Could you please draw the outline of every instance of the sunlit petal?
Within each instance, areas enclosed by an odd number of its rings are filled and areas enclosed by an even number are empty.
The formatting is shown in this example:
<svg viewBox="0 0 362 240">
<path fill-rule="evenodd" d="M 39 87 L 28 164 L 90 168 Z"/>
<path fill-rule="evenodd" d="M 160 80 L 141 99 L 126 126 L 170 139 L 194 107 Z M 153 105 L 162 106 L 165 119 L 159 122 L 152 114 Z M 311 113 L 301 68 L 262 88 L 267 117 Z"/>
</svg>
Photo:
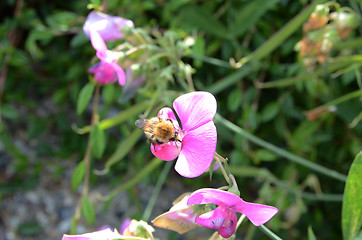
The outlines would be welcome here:
<svg viewBox="0 0 362 240">
<path fill-rule="evenodd" d="M 204 188 L 196 191 L 191 194 L 188 200 L 187 204 L 191 205 L 192 204 L 202 204 L 213 203 L 217 205 L 227 206 L 230 207 L 237 206 L 243 204 L 244 201 L 239 197 L 237 195 L 230 192 L 225 191 L 217 189 L 208 188 Z"/>
<path fill-rule="evenodd" d="M 94 49 L 98 52 L 105 54 L 108 49 L 104 41 L 100 35 L 97 31 L 92 31 L 91 29 L 90 33 L 90 37 L 91 43 Z"/>
<path fill-rule="evenodd" d="M 215 152 L 217 140 L 217 135 L 216 128 L 213 122 L 210 122 L 194 130 L 186 133 L 182 140 L 182 149 L 180 153 L 179 157 L 175 166 L 175 170 L 182 176 L 191 178 L 196 177 L 206 172 L 212 163 Z"/>
<path fill-rule="evenodd" d="M 124 70 L 119 65 L 115 63 L 112 63 L 110 64 L 114 71 L 116 72 L 118 80 L 118 82 L 122 87 L 125 84 L 126 78 Z"/>
<path fill-rule="evenodd" d="M 122 29 L 126 27 L 133 27 L 134 25 L 132 21 L 121 17 L 115 16 L 111 16 L 107 14 L 101 12 L 95 11 L 89 12 L 89 14 L 83 27 L 84 32 L 89 38 L 90 34 L 90 30 L 94 30 L 98 32 L 104 41 L 112 41 L 123 38 L 123 34 L 121 32 Z"/>
<path fill-rule="evenodd" d="M 108 229 L 103 230 L 90 233 L 88 233 L 77 235 L 68 235 L 64 234 L 62 240 L 108 240 L 121 238 L 121 235 L 117 233 L 114 232 L 108 228 Z"/>
<path fill-rule="evenodd" d="M 200 92 L 194 92 L 183 95 L 179 97 L 173 102 L 173 106 L 181 121 L 182 126 L 183 130 L 192 130 L 200 126 L 213 120 L 214 116 L 216 112 L 217 105 L 216 100 L 211 93 L 199 91 Z"/>
<path fill-rule="evenodd" d="M 233 211 L 238 212 L 245 214 L 250 221 L 256 226 L 259 226 L 269 221 L 278 211 L 278 209 L 274 207 L 265 205 L 246 202 L 245 201 L 242 205 L 238 205 L 232 208 Z"/>
</svg>

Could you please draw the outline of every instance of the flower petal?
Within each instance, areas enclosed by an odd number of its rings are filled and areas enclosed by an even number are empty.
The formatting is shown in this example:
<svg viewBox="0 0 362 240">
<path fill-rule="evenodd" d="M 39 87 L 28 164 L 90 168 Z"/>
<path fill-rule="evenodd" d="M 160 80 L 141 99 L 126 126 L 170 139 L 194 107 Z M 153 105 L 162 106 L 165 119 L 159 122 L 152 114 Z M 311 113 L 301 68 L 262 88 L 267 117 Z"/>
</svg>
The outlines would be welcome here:
<svg viewBox="0 0 362 240">
<path fill-rule="evenodd" d="M 271 219 L 278 211 L 278 209 L 274 207 L 265 205 L 246 202 L 245 202 L 241 205 L 235 206 L 235 207 L 231 209 L 236 212 L 239 212 L 246 215 L 249 220 L 256 226 L 259 226 L 265 223 Z"/>
<path fill-rule="evenodd" d="M 213 120 L 214 116 L 216 112 L 217 105 L 216 100 L 212 94 L 208 92 L 198 91 L 200 92 L 194 92 L 183 95 L 179 97 L 173 102 L 173 106 L 181 121 L 182 126 L 183 130 L 192 130 L 200 126 Z"/>
<path fill-rule="evenodd" d="M 227 215 L 226 216 L 222 213 L 224 212 L 222 208 L 221 207 L 217 207 L 216 209 L 201 215 L 198 217 L 197 217 L 195 221 L 199 224 L 205 227 L 212 229 L 219 229 L 223 224 Z"/>
<path fill-rule="evenodd" d="M 120 31 L 127 26 L 132 28 L 134 25 L 132 21 L 121 17 L 108 15 L 104 13 L 96 11 L 91 11 L 88 15 L 85 23 L 83 27 L 84 33 L 88 36 L 90 36 L 90 31 L 93 30 L 97 31 L 101 36 L 104 41 L 112 41 L 123 38 L 123 34 Z"/>
<path fill-rule="evenodd" d="M 212 121 L 206 124 L 205 124 L 200 127 L 186 133 L 182 140 L 182 149 L 180 153 L 179 157 L 175 166 L 175 170 L 182 176 L 191 178 L 196 177 L 206 172 L 212 163 L 215 152 L 217 140 L 217 136 L 216 127 Z"/>
<path fill-rule="evenodd" d="M 94 65 L 90 68 L 88 70 L 89 73 L 93 73 L 95 78 L 99 83 L 104 84 L 112 83 L 112 82 L 116 81 L 116 73 L 112 67 L 111 64 L 104 62 L 100 62 Z"/>
<path fill-rule="evenodd" d="M 155 144 L 151 144 L 151 151 L 154 155 L 162 160 L 167 161 L 174 160 L 179 154 L 181 150 L 181 143 L 175 141 L 171 141 L 161 145 Z"/>
<path fill-rule="evenodd" d="M 122 67 L 115 63 L 110 63 L 111 66 L 115 72 L 116 72 L 119 84 L 122 86 L 125 84 L 126 78 L 124 70 L 123 71 Z"/>
<path fill-rule="evenodd" d="M 223 225 L 219 228 L 219 232 L 220 234 L 223 238 L 227 238 L 231 237 L 234 233 L 236 228 L 237 222 L 237 217 L 235 212 L 229 210 L 229 214 L 228 216 L 223 223 Z"/>
<path fill-rule="evenodd" d="M 94 49 L 98 52 L 97 55 L 97 57 L 99 53 L 100 53 L 103 55 L 105 55 L 108 49 L 104 41 L 101 36 L 97 31 L 91 30 L 90 33 L 90 37 L 91 43 Z"/>
<path fill-rule="evenodd" d="M 207 188 L 203 188 L 205 189 L 200 189 L 192 193 L 189 198 L 187 203 L 188 205 L 197 204 L 202 204 L 213 203 L 220 206 L 226 206 L 231 208 L 235 211 L 233 207 L 235 206 L 242 205 L 244 201 L 239 197 L 237 195 L 230 192 L 225 191 L 217 189 Z"/>
<path fill-rule="evenodd" d="M 108 229 L 103 230 L 90 233 L 88 233 L 77 235 L 70 235 L 64 234 L 62 240 L 106 240 L 117 239 L 123 237 L 119 234 L 114 232 L 108 228 Z"/>
</svg>

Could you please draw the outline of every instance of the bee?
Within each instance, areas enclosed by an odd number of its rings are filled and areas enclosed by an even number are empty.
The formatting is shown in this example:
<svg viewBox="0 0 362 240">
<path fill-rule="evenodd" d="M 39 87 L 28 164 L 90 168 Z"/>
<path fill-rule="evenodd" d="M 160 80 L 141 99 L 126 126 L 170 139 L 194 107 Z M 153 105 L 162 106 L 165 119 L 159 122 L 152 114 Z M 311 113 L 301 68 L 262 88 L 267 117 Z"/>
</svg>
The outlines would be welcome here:
<svg viewBox="0 0 362 240">
<path fill-rule="evenodd" d="M 175 128 L 171 119 L 164 120 L 159 117 L 154 117 L 150 119 L 140 119 L 136 120 L 135 124 L 139 129 L 143 130 L 150 143 L 160 145 L 168 143 L 170 141 L 176 141 L 181 142 L 181 140 Z"/>
</svg>

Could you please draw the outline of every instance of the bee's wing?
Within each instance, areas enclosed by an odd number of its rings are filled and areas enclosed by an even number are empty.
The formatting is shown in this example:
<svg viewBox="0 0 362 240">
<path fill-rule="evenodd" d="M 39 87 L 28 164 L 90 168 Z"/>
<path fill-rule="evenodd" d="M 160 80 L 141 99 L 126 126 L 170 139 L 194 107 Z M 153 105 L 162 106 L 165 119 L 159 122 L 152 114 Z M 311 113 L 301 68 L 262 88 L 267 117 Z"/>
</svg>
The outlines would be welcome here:
<svg viewBox="0 0 362 240">
<path fill-rule="evenodd" d="M 139 129 L 144 130 L 146 129 L 144 128 L 146 128 L 149 121 L 149 119 L 139 119 L 135 121 L 135 124 Z"/>
</svg>

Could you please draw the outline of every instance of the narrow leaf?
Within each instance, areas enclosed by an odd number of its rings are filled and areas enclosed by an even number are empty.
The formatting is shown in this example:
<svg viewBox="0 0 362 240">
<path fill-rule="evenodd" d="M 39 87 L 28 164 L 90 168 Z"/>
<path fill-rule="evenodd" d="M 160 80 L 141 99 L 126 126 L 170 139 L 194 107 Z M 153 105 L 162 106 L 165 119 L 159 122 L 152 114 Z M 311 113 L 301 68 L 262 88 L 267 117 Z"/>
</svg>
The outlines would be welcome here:
<svg viewBox="0 0 362 240">
<path fill-rule="evenodd" d="M 361 175 L 362 171 L 362 151 L 356 157 L 353 162 L 350 168 L 348 175 L 347 181 L 345 187 L 342 208 L 342 225 L 343 239 L 348 240 L 352 240 L 357 235 L 361 228 L 362 222 L 362 179 Z"/>
<path fill-rule="evenodd" d="M 204 8 L 194 5 L 190 6 L 189 6 L 182 8 L 181 15 L 184 21 L 188 22 L 191 25 L 195 27 L 195 29 L 201 30 L 211 34 L 213 34 L 222 38 L 227 38 L 228 36 L 228 32 L 224 25 L 220 22 L 205 8 Z"/>
<path fill-rule="evenodd" d="M 111 156 L 106 162 L 105 167 L 106 169 L 104 170 L 108 171 L 111 167 L 113 165 L 121 160 L 126 156 L 136 143 L 142 135 L 144 133 L 141 131 L 138 130 L 140 129 L 135 129 L 119 146 Z"/>
<path fill-rule="evenodd" d="M 105 149 L 106 143 L 106 139 L 104 131 L 100 128 L 99 124 L 96 124 L 93 128 L 90 135 L 91 146 L 94 157 L 98 158 L 102 157 L 103 153 Z"/>
<path fill-rule="evenodd" d="M 86 220 L 89 224 L 94 224 L 95 220 L 95 209 L 93 205 L 90 201 L 88 197 L 86 196 L 84 196 L 82 202 L 82 213 Z"/>
<path fill-rule="evenodd" d="M 85 170 L 85 162 L 83 161 L 81 161 L 77 166 L 74 171 L 71 178 L 71 186 L 73 191 L 77 191 L 76 190 L 82 181 L 84 176 Z"/>
<path fill-rule="evenodd" d="M 104 86 L 103 89 L 102 93 L 102 97 L 105 103 L 110 104 L 112 102 L 114 95 L 115 89 L 115 85 L 113 84 L 108 84 Z"/>
<path fill-rule="evenodd" d="M 308 240 L 317 240 L 317 239 L 313 231 L 311 226 L 309 226 L 308 229 Z"/>
<path fill-rule="evenodd" d="M 96 85 L 90 82 L 84 86 L 80 92 L 77 102 L 77 114 L 79 115 L 83 113 L 87 106 L 88 105 L 93 93 L 95 86 Z"/>
<path fill-rule="evenodd" d="M 245 33 L 251 27 L 256 24 L 261 17 L 271 8 L 277 3 L 281 0 L 267 0 L 269 1 L 261 0 L 255 0 L 253 1 L 248 1 L 247 4 L 240 8 L 235 19 L 230 27 L 230 31 L 233 35 L 233 37 L 237 37 Z"/>
</svg>

